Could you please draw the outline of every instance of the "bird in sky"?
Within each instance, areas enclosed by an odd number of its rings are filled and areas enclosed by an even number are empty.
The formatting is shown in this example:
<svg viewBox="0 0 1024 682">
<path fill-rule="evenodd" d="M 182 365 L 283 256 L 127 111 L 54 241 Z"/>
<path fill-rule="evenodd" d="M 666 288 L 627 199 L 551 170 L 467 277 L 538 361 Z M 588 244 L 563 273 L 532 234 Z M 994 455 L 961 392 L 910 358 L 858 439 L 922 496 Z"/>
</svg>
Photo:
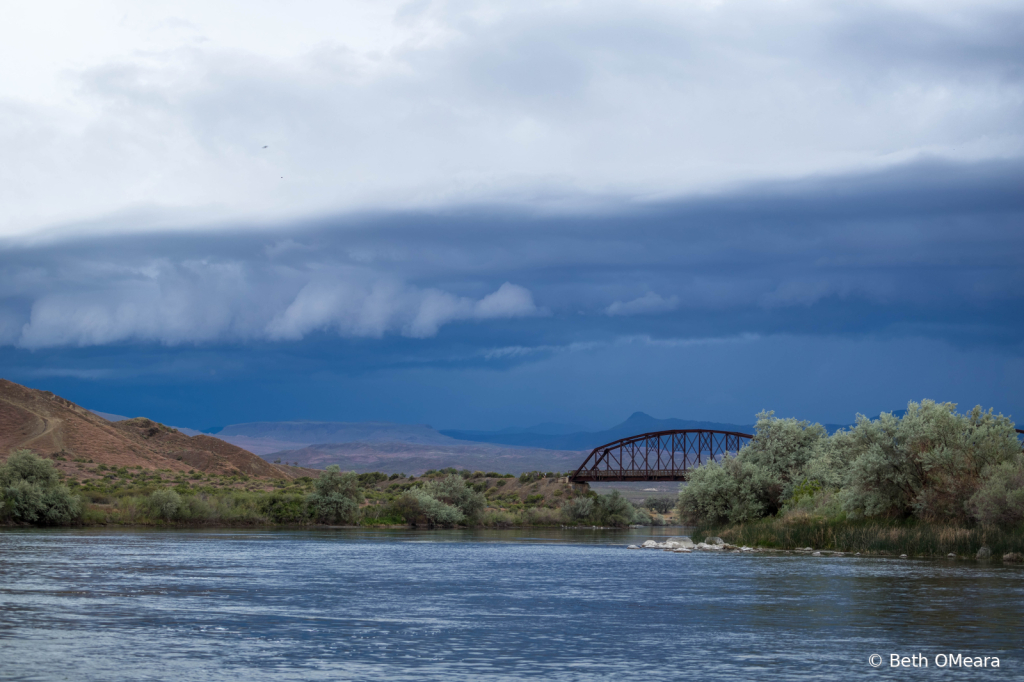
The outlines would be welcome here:
<svg viewBox="0 0 1024 682">
<path fill-rule="evenodd" d="M 268 147 L 269 146 L 265 145 L 261 148 L 265 149 L 268 148 Z"/>
</svg>

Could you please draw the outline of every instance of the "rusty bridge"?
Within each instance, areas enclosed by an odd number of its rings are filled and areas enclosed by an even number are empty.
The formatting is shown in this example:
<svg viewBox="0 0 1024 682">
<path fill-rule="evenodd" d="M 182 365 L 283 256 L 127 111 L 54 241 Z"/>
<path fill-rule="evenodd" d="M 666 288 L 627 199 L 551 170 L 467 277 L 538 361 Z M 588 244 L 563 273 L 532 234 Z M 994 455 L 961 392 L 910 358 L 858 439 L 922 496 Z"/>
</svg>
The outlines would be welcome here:
<svg viewBox="0 0 1024 682">
<path fill-rule="evenodd" d="M 707 462 L 720 459 L 724 455 L 737 453 L 754 435 L 745 433 L 698 429 L 687 429 L 647 433 L 625 438 L 594 448 L 584 462 L 568 480 L 575 483 L 607 481 L 687 481 L 691 470 Z"/>
</svg>

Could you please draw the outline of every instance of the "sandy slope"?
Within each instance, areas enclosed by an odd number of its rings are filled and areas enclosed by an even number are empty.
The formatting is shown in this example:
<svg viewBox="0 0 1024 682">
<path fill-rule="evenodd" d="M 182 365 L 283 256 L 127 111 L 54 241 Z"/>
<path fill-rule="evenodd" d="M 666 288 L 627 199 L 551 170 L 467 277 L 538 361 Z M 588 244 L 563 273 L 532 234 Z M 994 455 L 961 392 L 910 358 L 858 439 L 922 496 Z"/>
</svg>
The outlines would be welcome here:
<svg viewBox="0 0 1024 682">
<path fill-rule="evenodd" d="M 15 449 L 26 448 L 53 459 L 70 474 L 78 469 L 60 464 L 78 459 L 115 467 L 136 467 L 185 471 L 194 469 L 227 475 L 239 473 L 263 478 L 290 478 L 294 475 L 241 448 L 208 435 L 189 436 L 145 418 L 140 418 L 112 423 L 88 410 L 49 392 L 32 389 L 0 378 L 0 459 L 4 459 Z"/>
</svg>

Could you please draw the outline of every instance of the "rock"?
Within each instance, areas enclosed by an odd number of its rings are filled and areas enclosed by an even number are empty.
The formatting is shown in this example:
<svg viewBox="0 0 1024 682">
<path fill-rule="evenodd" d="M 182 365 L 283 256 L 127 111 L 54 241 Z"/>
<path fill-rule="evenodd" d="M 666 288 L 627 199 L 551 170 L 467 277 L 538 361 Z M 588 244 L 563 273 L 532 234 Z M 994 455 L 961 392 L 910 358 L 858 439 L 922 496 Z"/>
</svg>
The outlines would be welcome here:
<svg viewBox="0 0 1024 682">
<path fill-rule="evenodd" d="M 982 546 L 978 551 L 976 555 L 976 559 L 989 559 L 991 556 L 991 550 L 986 546 Z"/>
<path fill-rule="evenodd" d="M 744 546 L 739 549 L 744 552 L 749 552 L 754 551 L 753 548 L 745 546 Z"/>
<path fill-rule="evenodd" d="M 861 556 L 861 554 L 862 553 L 859 552 L 855 553 L 855 556 Z"/>
<path fill-rule="evenodd" d="M 947 554 L 947 558 L 955 559 L 957 556 L 956 554 L 951 552 L 952 553 Z"/>
<path fill-rule="evenodd" d="M 679 548 L 672 550 L 675 553 L 691 553 L 691 549 L 682 548 Z"/>
<path fill-rule="evenodd" d="M 817 551 L 812 553 L 812 556 L 821 556 L 821 552 L 819 551 Z"/>
<path fill-rule="evenodd" d="M 844 553 L 842 552 L 837 552 L 833 555 L 836 556 L 844 556 Z"/>
<path fill-rule="evenodd" d="M 669 543 L 676 543 L 682 548 L 692 548 L 695 546 L 692 540 L 689 536 L 678 536 L 669 538 L 666 542 Z"/>
<path fill-rule="evenodd" d="M 726 543 L 719 537 L 715 537 L 709 536 L 705 539 L 704 543 L 708 545 L 725 545 Z"/>
<path fill-rule="evenodd" d="M 1024 555 L 1015 552 L 1011 552 L 1003 555 L 1001 560 L 1005 563 L 1019 563 L 1024 562 Z"/>
<path fill-rule="evenodd" d="M 639 546 L 635 545 L 629 545 L 627 548 L 627 549 L 632 550 L 639 550 L 640 548 Z"/>
<path fill-rule="evenodd" d="M 908 558 L 908 555 L 904 554 L 901 554 L 900 557 L 901 559 L 905 559 Z"/>
<path fill-rule="evenodd" d="M 656 547 L 658 543 L 656 541 L 652 540 L 648 540 L 643 543 L 642 542 L 642 547 L 647 548 L 649 548 Z"/>
</svg>

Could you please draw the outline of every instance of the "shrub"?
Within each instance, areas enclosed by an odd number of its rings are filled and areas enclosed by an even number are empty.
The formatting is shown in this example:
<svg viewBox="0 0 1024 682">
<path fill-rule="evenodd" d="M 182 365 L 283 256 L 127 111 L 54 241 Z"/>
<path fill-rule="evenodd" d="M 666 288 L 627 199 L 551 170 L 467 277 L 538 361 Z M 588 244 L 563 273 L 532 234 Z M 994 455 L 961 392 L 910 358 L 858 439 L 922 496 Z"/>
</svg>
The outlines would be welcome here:
<svg viewBox="0 0 1024 682">
<path fill-rule="evenodd" d="M 762 487 L 756 495 L 764 506 L 764 511 L 773 514 L 781 507 L 784 499 L 790 495 L 793 486 L 805 478 L 805 468 L 818 452 L 822 443 L 829 436 L 822 425 L 791 419 L 774 418 L 774 411 L 758 413 L 754 437 L 737 457 L 756 469 L 751 480 Z"/>
<path fill-rule="evenodd" d="M 630 523 L 633 525 L 655 525 L 652 516 L 645 509 L 635 506 L 633 516 Z"/>
<path fill-rule="evenodd" d="M 663 496 L 665 497 L 654 497 L 644 500 L 643 506 L 656 512 L 662 514 L 670 512 L 676 505 L 677 500 L 671 497 Z"/>
<path fill-rule="evenodd" d="M 11 454 L 6 463 L 0 466 L 0 515 L 15 522 L 45 525 L 66 525 L 81 518 L 82 508 L 81 499 L 60 482 L 59 476 L 52 463 L 25 449 L 20 449 Z"/>
<path fill-rule="evenodd" d="M 634 508 L 630 502 L 617 491 L 613 491 L 607 495 L 600 495 L 595 498 L 595 506 L 594 515 L 598 525 L 624 527 L 631 524 L 634 514 Z"/>
<path fill-rule="evenodd" d="M 767 487 L 763 481 L 763 473 L 755 466 L 737 457 L 726 457 L 720 462 L 711 462 L 696 469 L 691 473 L 689 482 L 680 491 L 678 505 L 681 518 L 692 522 L 703 521 L 718 523 L 727 521 L 736 522 L 762 517 L 766 512 L 761 492 Z"/>
<path fill-rule="evenodd" d="M 921 404 L 910 403 L 903 419 L 885 413 L 875 422 L 860 416 L 848 442 L 853 451 L 844 496 L 844 508 L 854 516 L 915 516 L 928 519 L 965 520 L 968 514 L 969 501 L 980 486 L 982 470 L 1007 462 L 1018 462 L 1021 456 L 1020 445 L 1011 422 L 1001 415 L 995 416 L 976 407 L 967 415 L 956 414 L 954 404 L 924 400 Z"/>
<path fill-rule="evenodd" d="M 148 500 L 148 505 L 151 513 L 154 518 L 166 520 L 171 520 L 175 518 L 181 505 L 182 499 L 180 495 L 174 490 L 168 489 L 161 489 L 150 494 Z"/>
<path fill-rule="evenodd" d="M 872 422 L 859 414 L 856 427 L 827 437 L 822 427 L 788 419 L 775 419 L 770 411 L 758 414 L 757 435 L 738 455 L 694 469 L 689 483 L 679 494 L 679 508 L 684 519 L 701 523 L 743 522 L 784 510 L 837 519 L 841 516 L 904 518 L 914 516 L 925 520 L 964 522 L 972 516 L 979 519 L 1015 518 L 1016 492 L 1021 483 L 1008 473 L 1023 460 L 1013 424 L 1006 418 L 976 408 L 966 415 L 956 414 L 954 404 L 923 401 L 919 404 L 911 402 L 903 419 L 887 413 Z"/>
<path fill-rule="evenodd" d="M 276 493 L 262 500 L 259 511 L 277 523 L 298 523 L 308 520 L 310 511 L 305 499 L 302 495 L 294 494 Z"/>
<path fill-rule="evenodd" d="M 977 492 L 970 498 L 969 505 L 972 516 L 983 524 L 1009 526 L 1020 524 L 1024 519 L 1024 466 L 1019 462 L 1005 462 L 986 469 L 983 482 Z"/>
<path fill-rule="evenodd" d="M 559 512 L 555 509 L 532 507 L 523 511 L 520 516 L 520 522 L 525 525 L 552 525 L 560 522 Z"/>
<path fill-rule="evenodd" d="M 592 497 L 584 497 L 583 496 L 573 498 L 567 501 L 561 506 L 560 511 L 564 520 L 570 524 L 578 524 L 583 522 L 588 519 L 593 514 L 594 508 L 594 503 Z"/>
<path fill-rule="evenodd" d="M 359 505 L 363 498 L 360 489 L 357 475 L 352 472 L 341 472 L 339 465 L 329 465 L 314 483 L 314 491 L 307 499 L 313 519 L 325 523 L 354 523 L 358 516 Z"/>
<path fill-rule="evenodd" d="M 456 475 L 450 475 L 443 479 L 426 482 L 422 489 L 428 495 L 448 505 L 454 506 L 466 517 L 472 519 L 486 507 L 486 498 L 482 493 L 467 486 L 463 477 Z"/>
<path fill-rule="evenodd" d="M 372 472 L 368 473 L 364 473 L 357 476 L 360 485 L 365 486 L 372 486 L 379 482 L 388 480 L 388 475 L 380 472 Z"/>
<path fill-rule="evenodd" d="M 403 494 L 396 502 L 396 509 L 408 523 L 415 525 L 440 526 L 451 526 L 465 522 L 465 516 L 457 507 L 437 500 L 421 488 L 411 490 Z"/>
</svg>

